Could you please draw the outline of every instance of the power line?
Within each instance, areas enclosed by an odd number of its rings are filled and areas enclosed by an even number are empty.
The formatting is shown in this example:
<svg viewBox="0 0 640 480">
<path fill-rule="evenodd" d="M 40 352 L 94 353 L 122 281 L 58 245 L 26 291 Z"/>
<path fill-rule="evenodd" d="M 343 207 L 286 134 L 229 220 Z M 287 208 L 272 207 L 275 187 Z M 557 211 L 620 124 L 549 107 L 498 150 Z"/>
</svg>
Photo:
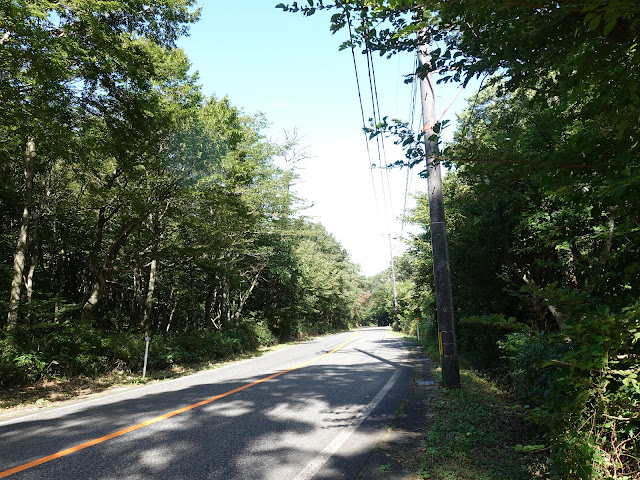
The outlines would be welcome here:
<svg viewBox="0 0 640 480">
<path fill-rule="evenodd" d="M 368 75 L 373 114 L 374 128 L 379 124 L 379 109 L 376 109 L 376 99 L 375 95 L 373 74 L 371 53 L 368 44 L 367 38 L 365 35 L 365 49 Z M 385 209 L 385 216 L 389 218 L 392 214 L 388 207 L 387 197 L 391 194 L 385 189 L 384 174 L 382 170 L 380 170 L 381 183 L 383 194 L 383 202 Z M 384 164 L 384 168 L 386 171 L 386 161 L 383 162 L 380 135 L 376 135 L 376 142 L 378 157 L 378 165 Z"/>
<path fill-rule="evenodd" d="M 393 215 L 393 210 L 391 196 L 391 188 L 386 159 L 386 153 L 384 143 L 384 139 L 376 135 L 376 142 L 379 166 L 384 165 L 384 173 L 381 169 L 380 176 L 380 180 L 382 192 L 382 200 L 384 208 L 384 214 L 387 219 L 387 228 L 390 229 L 390 221 Z M 373 65 L 373 60 L 366 36 L 365 35 L 367 68 L 368 73 L 374 123 L 377 125 L 380 118 L 380 111 L 375 74 L 375 69 Z M 353 29 L 349 13 L 347 11 L 347 23 L 348 23 L 352 55 L 358 90 L 358 94 L 363 124 L 366 129 L 364 110 L 355 54 L 353 36 Z M 378 215 L 380 215 L 378 197 L 376 191 L 375 178 L 371 169 L 371 177 L 376 197 L 376 205 L 378 208 Z M 370 167 L 372 170 L 371 153 L 368 141 L 367 142 L 367 151 Z"/>
<path fill-rule="evenodd" d="M 409 108 L 409 128 L 411 133 L 414 132 L 416 104 L 418 88 L 417 75 L 414 74 L 412 81 L 411 96 Z M 407 174 L 405 182 L 405 188 L 403 210 L 402 217 L 400 238 L 404 239 L 404 228 L 406 221 L 407 200 L 411 186 L 411 175 L 410 177 L 411 168 L 407 165 Z M 417 71 L 418 65 L 418 60 L 417 57 L 414 61 L 414 67 L 413 72 Z"/>
<path fill-rule="evenodd" d="M 365 118 L 359 78 L 355 54 L 351 22 L 349 14 L 347 10 L 347 20 L 348 24 L 352 56 L 354 68 L 357 87 L 360 108 L 363 127 L 363 133 L 366 126 L 366 122 Z M 369 146 L 369 140 L 367 137 L 366 133 L 364 133 L 366 147 L 373 190 L 376 207 L 376 211 L 379 213 L 379 205 L 373 172 L 373 166 L 371 160 L 371 154 Z"/>
<path fill-rule="evenodd" d="M 391 232 L 394 219 L 393 200 L 392 189 L 386 153 L 386 147 L 383 135 L 376 135 L 376 142 L 378 165 L 381 169 L 380 178 L 382 193 L 382 202 L 388 230 L 387 234 L 391 243 Z M 368 32 L 361 32 L 364 42 L 369 84 L 369 91 L 373 116 L 374 128 L 382 122 L 382 114 L 377 86 L 377 76 L 372 52 L 369 41 Z M 366 128 L 366 119 L 357 64 L 355 55 L 353 25 L 349 13 L 346 13 L 352 57 L 356 79 L 357 89 L 363 127 Z M 408 168 L 404 183 L 404 194 L 399 237 L 394 236 L 394 240 L 403 240 L 412 179 L 412 170 Z M 418 86 L 417 77 L 414 73 L 411 92 L 410 117 L 409 128 L 412 132 L 416 130 L 416 106 L 418 95 Z M 371 157 L 372 153 L 369 144 L 370 139 L 366 137 L 366 145 L 369 164 L 371 171 L 371 178 L 379 216 L 380 212 L 380 199 L 377 193 L 376 180 L 372 170 L 374 166 Z M 415 73 L 417 67 L 417 59 L 414 68 Z M 393 255 L 393 248 L 390 253 Z"/>
<path fill-rule="evenodd" d="M 401 222 L 400 239 L 403 240 L 405 221 L 406 217 L 407 203 L 408 195 L 410 188 L 410 175 L 411 169 L 407 166 L 407 173 L 405 181 L 405 192 L 404 197 L 403 212 L 401 218 Z"/>
<path fill-rule="evenodd" d="M 375 67 L 371 50 L 367 48 L 368 55 L 370 60 L 371 70 L 371 77 L 373 81 L 373 91 L 375 99 L 375 102 L 372 101 L 375 112 L 376 108 L 378 113 L 378 118 L 381 120 L 382 116 L 379 104 L 379 97 L 377 87 L 377 81 L 375 71 Z M 380 140 L 382 148 L 383 160 L 386 176 L 387 186 L 389 194 L 389 199 L 391 212 L 393 212 L 393 208 L 391 190 L 389 179 L 389 171 L 388 164 L 386 156 L 386 150 L 384 140 L 384 136 L 380 136 Z"/>
</svg>

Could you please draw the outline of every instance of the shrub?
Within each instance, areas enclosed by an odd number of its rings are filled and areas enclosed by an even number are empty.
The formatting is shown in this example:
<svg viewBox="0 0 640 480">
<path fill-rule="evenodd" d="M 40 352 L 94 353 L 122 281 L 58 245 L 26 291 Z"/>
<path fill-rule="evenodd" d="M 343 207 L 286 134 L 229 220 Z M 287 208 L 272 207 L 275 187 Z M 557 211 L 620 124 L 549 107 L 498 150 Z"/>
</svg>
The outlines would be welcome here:
<svg viewBox="0 0 640 480">
<path fill-rule="evenodd" d="M 595 478 L 632 479 L 640 473 L 640 451 L 638 439 L 640 428 L 640 389 L 638 361 L 640 357 L 640 321 L 639 308 L 638 303 L 613 314 L 604 305 L 591 314 L 569 319 L 561 332 L 549 334 L 514 333 L 507 335 L 500 345 L 508 366 L 508 375 L 522 401 L 528 404 L 529 416 L 546 429 L 552 461 L 551 470 L 558 478 L 590 479 Z"/>
</svg>

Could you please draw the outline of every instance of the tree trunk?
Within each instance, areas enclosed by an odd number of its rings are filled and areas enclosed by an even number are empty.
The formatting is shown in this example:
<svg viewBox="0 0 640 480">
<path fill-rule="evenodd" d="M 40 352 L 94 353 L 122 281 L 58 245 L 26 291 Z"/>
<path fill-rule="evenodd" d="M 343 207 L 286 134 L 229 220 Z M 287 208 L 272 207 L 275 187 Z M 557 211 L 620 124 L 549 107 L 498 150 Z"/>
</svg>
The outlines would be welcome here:
<svg viewBox="0 0 640 480">
<path fill-rule="evenodd" d="M 31 256 L 31 261 L 26 279 L 25 285 L 26 289 L 26 299 L 29 311 L 27 318 L 29 322 L 31 315 L 31 303 L 33 295 L 33 280 L 36 264 L 36 260 L 35 256 Z"/>
<path fill-rule="evenodd" d="M 212 311 L 213 303 L 215 296 L 215 290 L 209 286 L 209 290 L 206 297 L 205 302 L 205 314 L 204 323 L 207 327 L 212 321 Z"/>
<path fill-rule="evenodd" d="M 21 228 L 14 257 L 13 274 L 11 285 L 10 295 L 9 310 L 7 319 L 6 330 L 11 331 L 16 327 L 18 319 L 18 310 L 20 303 L 21 286 L 23 282 L 23 278 L 29 233 L 29 226 L 31 218 L 31 211 L 33 200 L 33 183 L 34 175 L 36 150 L 34 138 L 28 138 L 25 150 L 25 193 L 23 215 Z"/>
<path fill-rule="evenodd" d="M 176 311 L 178 303 L 178 298 L 176 294 L 174 289 L 172 288 L 169 296 L 169 300 L 167 306 L 170 309 L 168 318 L 166 323 L 165 328 L 166 333 L 168 333 L 170 329 L 175 311 Z M 158 314 L 158 322 L 157 327 L 159 332 L 162 326 L 160 320 L 162 317 Z M 164 308 L 163 313 L 164 315 Z"/>
<path fill-rule="evenodd" d="M 149 334 L 150 322 L 153 309 L 153 298 L 157 276 L 157 262 L 154 258 L 151 262 L 150 270 L 147 293 L 145 301 L 145 306 L 143 320 L 143 327 L 145 330 L 145 334 Z"/>
<path fill-rule="evenodd" d="M 106 207 L 100 207 L 95 230 L 95 236 L 89 260 L 89 269 L 94 275 L 96 279 L 90 296 L 83 306 L 81 313 L 81 323 L 89 322 L 93 312 L 100 298 L 106 279 L 101 274 L 98 263 L 99 253 L 101 249 L 104 229 L 107 220 L 105 216 Z"/>
<path fill-rule="evenodd" d="M 100 299 L 106 282 L 106 278 L 101 271 L 97 276 L 96 281 L 94 285 L 90 296 L 83 306 L 81 314 L 81 323 L 89 323 L 94 310 Z"/>
<path fill-rule="evenodd" d="M 598 263 L 604 266 L 609 261 L 612 247 L 613 243 L 613 239 L 615 231 L 616 226 L 614 214 L 615 209 L 613 207 L 609 207 L 609 214 L 607 215 L 608 223 L 608 234 L 606 238 L 598 256 Z"/>
<path fill-rule="evenodd" d="M 35 270 L 42 252 L 41 251 L 41 244 L 36 247 L 35 240 L 39 240 L 39 216 L 32 217 L 31 231 L 29 236 L 28 249 L 30 253 L 29 257 L 29 267 L 27 275 L 24 280 L 26 291 L 26 301 L 28 309 L 27 318 L 27 322 L 31 322 L 32 310 L 32 305 L 34 278 Z"/>
<path fill-rule="evenodd" d="M 223 323 L 226 327 L 231 324 L 231 306 L 230 289 L 227 277 L 223 278 L 223 298 L 225 313 L 224 311 Z"/>
<path fill-rule="evenodd" d="M 104 255 L 104 260 L 102 265 L 98 266 L 98 258 L 102 242 L 103 230 L 107 220 L 104 214 L 104 208 L 101 207 L 96 230 L 96 236 L 90 262 L 90 269 L 96 278 L 90 297 L 85 303 L 82 310 L 80 319 L 81 323 L 89 323 L 93 312 L 102 295 L 107 279 L 111 272 L 120 250 L 125 243 L 130 233 L 139 225 L 141 220 L 138 218 L 131 219 L 123 228 L 120 233 L 113 241 Z"/>
<path fill-rule="evenodd" d="M 144 325 L 144 295 L 141 278 L 140 269 L 137 264 L 135 265 L 132 273 L 133 278 L 134 306 L 134 312 L 135 318 L 139 321 L 141 325 Z"/>
<path fill-rule="evenodd" d="M 250 297 L 254 289 L 258 283 L 259 277 L 262 271 L 266 267 L 266 263 L 258 268 L 256 273 L 249 288 L 245 293 L 241 295 L 238 305 L 233 315 L 233 320 L 237 323 L 239 322 L 243 309 L 247 301 Z"/>
<path fill-rule="evenodd" d="M 176 299 L 176 301 L 174 304 L 169 316 L 166 328 L 166 332 L 168 333 L 169 332 L 173 317 L 178 305 Z"/>
</svg>

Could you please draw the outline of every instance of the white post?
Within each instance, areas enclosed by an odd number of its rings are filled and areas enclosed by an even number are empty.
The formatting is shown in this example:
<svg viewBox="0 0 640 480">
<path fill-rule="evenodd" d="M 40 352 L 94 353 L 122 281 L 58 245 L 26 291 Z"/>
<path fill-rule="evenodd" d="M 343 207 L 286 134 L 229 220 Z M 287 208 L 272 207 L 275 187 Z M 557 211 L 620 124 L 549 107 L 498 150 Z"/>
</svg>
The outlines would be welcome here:
<svg viewBox="0 0 640 480">
<path fill-rule="evenodd" d="M 419 329 L 419 318 L 416 319 L 417 329 L 417 338 L 418 342 L 420 340 Z"/>
<path fill-rule="evenodd" d="M 148 359 L 148 354 L 150 338 L 151 337 L 147 336 L 145 338 L 146 345 L 145 346 L 145 354 L 144 359 L 143 372 L 142 377 L 145 378 L 146 376 L 147 363 Z"/>
<path fill-rule="evenodd" d="M 394 319 L 393 330 L 398 331 L 400 330 L 399 323 L 399 319 L 396 282 L 395 268 L 390 233 L 388 235 L 389 240 L 390 254 L 390 258 L 392 277 L 393 292 L 394 308 L 394 313 L 395 317 Z"/>
</svg>

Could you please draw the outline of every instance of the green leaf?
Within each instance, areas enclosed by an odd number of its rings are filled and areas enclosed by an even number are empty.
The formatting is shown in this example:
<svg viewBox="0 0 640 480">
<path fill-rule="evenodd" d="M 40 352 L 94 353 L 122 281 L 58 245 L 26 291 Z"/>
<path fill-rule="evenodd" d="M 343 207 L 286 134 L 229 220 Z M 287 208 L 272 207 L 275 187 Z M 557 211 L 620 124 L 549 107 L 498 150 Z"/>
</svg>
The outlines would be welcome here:
<svg viewBox="0 0 640 480">
<path fill-rule="evenodd" d="M 521 445 L 519 444 L 514 447 L 514 451 L 525 453 L 531 453 L 540 451 L 546 449 L 546 445 Z"/>
<path fill-rule="evenodd" d="M 616 24 L 616 19 L 614 19 L 606 24 L 603 31 L 604 35 L 607 35 L 612 31 Z"/>
</svg>

